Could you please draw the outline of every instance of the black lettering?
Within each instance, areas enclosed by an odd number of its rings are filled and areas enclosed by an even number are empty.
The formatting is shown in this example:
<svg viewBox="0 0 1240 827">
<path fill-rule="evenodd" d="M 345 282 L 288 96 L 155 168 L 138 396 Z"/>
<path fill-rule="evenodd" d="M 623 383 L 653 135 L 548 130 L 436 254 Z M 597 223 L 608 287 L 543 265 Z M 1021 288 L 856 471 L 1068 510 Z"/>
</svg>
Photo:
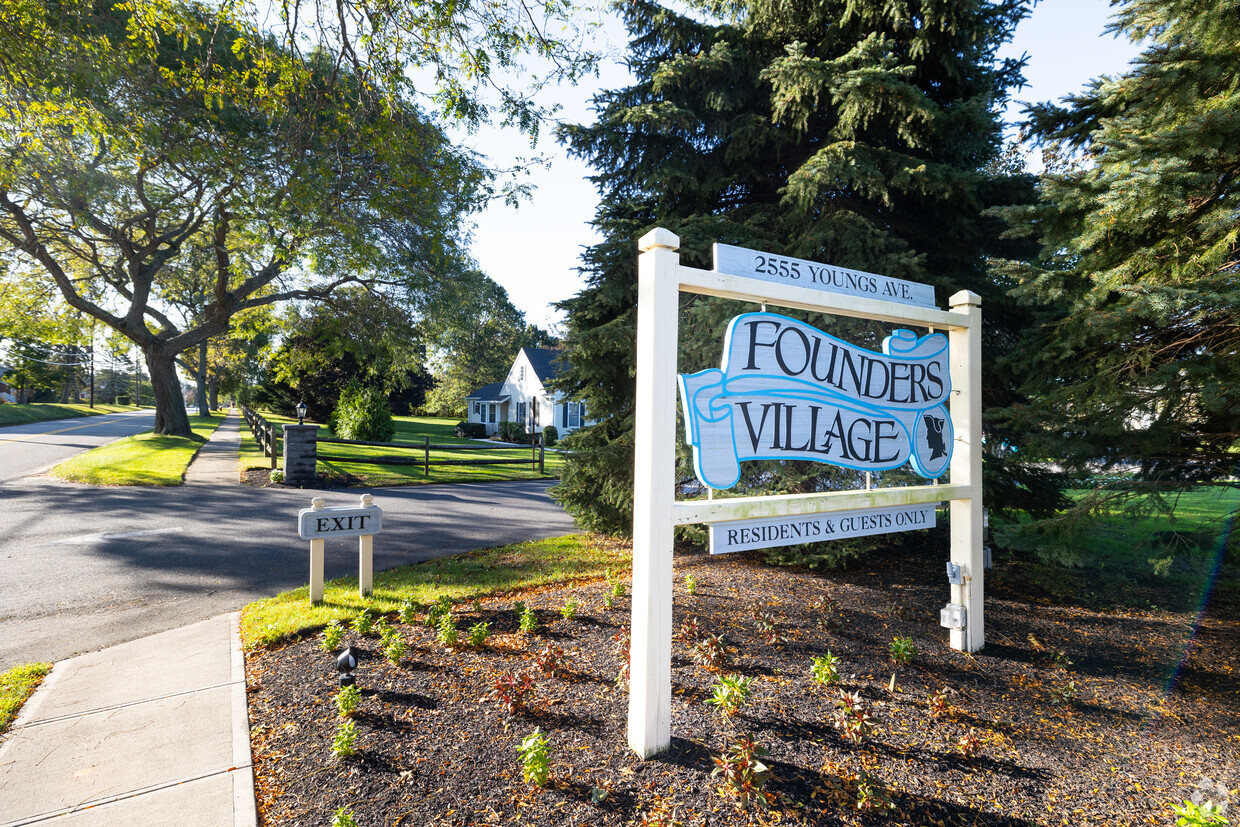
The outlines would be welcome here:
<svg viewBox="0 0 1240 827">
<path fill-rule="evenodd" d="M 942 380 L 935 370 L 939 367 L 939 363 L 933 361 L 926 364 L 926 379 L 937 387 L 932 396 L 928 396 L 926 400 L 933 399 L 938 399 L 942 396 L 944 389 L 944 385 Z"/>
<path fill-rule="evenodd" d="M 888 367 L 885 361 L 869 359 L 866 368 L 866 377 L 863 395 L 873 399 L 880 399 L 887 395 L 888 387 L 894 384 Z M 873 384 L 875 367 L 881 368 L 882 374 L 882 386 L 876 391 Z"/>
<path fill-rule="evenodd" d="M 812 427 L 805 442 L 802 446 L 795 446 L 791 443 L 793 428 L 793 413 L 797 406 L 793 405 L 784 405 L 785 415 L 785 441 L 783 446 L 785 451 L 791 451 L 802 452 L 812 450 L 813 440 L 814 440 Z M 816 420 L 817 407 L 811 410 L 811 426 Z"/>
<path fill-rule="evenodd" d="M 928 400 L 930 398 L 924 386 L 924 382 L 926 375 L 926 366 L 921 363 L 910 363 L 910 383 L 909 394 L 907 402 L 914 403 L 918 401 L 917 396 L 917 389 L 920 389 L 922 400 Z"/>
<path fill-rule="evenodd" d="M 904 403 L 916 401 L 910 397 L 901 399 L 897 397 L 897 388 L 904 382 L 909 380 L 913 368 L 919 366 L 911 363 L 897 361 L 892 363 L 890 367 L 891 373 L 890 391 L 888 395 L 888 401 L 895 403 Z M 902 369 L 906 372 L 904 376 L 900 375 Z"/>
<path fill-rule="evenodd" d="M 737 545 L 737 533 L 738 533 L 736 529 L 727 529 L 727 545 Z"/>
<path fill-rule="evenodd" d="M 333 530 L 344 530 L 343 517 L 333 517 L 332 520 L 334 524 Z"/>
<path fill-rule="evenodd" d="M 862 361 L 860 367 L 855 364 L 850 350 L 844 348 L 841 354 L 843 358 L 840 379 L 835 385 L 841 390 L 861 396 L 861 387 L 864 370 L 864 357 L 859 357 Z M 850 388 L 844 388 L 844 369 L 848 370 L 848 374 L 852 379 L 852 384 Z"/>
<path fill-rule="evenodd" d="M 741 410 L 742 416 L 745 421 L 749 436 L 751 440 L 751 448 L 755 453 L 758 449 L 758 445 L 765 428 L 765 424 L 769 410 L 773 405 L 773 403 L 762 404 L 762 416 L 757 432 L 753 428 L 748 408 L 751 403 L 747 401 L 735 403 Z"/>
<path fill-rule="evenodd" d="M 826 382 L 830 381 L 835 369 L 836 360 L 839 347 L 834 343 L 829 343 L 830 347 L 830 360 L 826 372 L 820 376 L 818 370 L 820 349 L 825 340 L 820 337 L 815 337 L 810 360 L 810 368 L 812 377 L 819 382 Z"/>
<path fill-rule="evenodd" d="M 802 331 L 794 327 L 787 327 L 779 333 L 775 343 L 777 364 L 786 375 L 794 377 L 804 372 L 809 363 L 811 350 L 809 340 Z M 803 350 L 803 361 L 800 367 L 795 371 L 790 368 L 784 358 L 784 349 L 783 345 L 785 336 L 790 333 L 794 334 L 800 338 Z"/>
<path fill-rule="evenodd" d="M 870 462 L 870 451 L 872 444 L 872 439 L 868 438 L 855 438 L 854 431 L 858 425 L 864 425 L 866 430 L 867 435 L 872 434 L 873 430 L 872 424 L 869 420 L 862 418 L 858 418 L 848 427 L 847 443 L 855 458 L 866 462 Z M 858 451 L 857 446 L 858 441 L 864 445 L 864 451 Z"/>
<path fill-rule="evenodd" d="M 330 518 L 321 517 L 316 519 L 316 532 L 322 532 L 328 529 L 326 524 Z"/>
<path fill-rule="evenodd" d="M 897 423 L 893 420 L 880 420 L 875 423 L 874 436 L 874 463 L 881 463 L 893 462 L 899 458 L 899 450 L 897 446 L 891 456 L 883 456 L 881 446 L 882 440 L 895 440 L 900 436 L 895 427 Z M 883 431 L 884 427 L 890 428 L 890 433 L 886 434 Z"/>
<path fill-rule="evenodd" d="M 822 446 L 822 453 L 830 453 L 832 449 L 832 438 L 838 439 L 840 443 L 840 450 L 841 454 L 844 459 L 852 459 L 847 447 L 841 413 L 837 410 L 832 426 L 828 429 L 824 435 L 824 440 Z"/>
<path fill-rule="evenodd" d="M 757 330 L 759 325 L 772 325 L 777 332 L 781 326 L 781 323 L 771 320 L 760 319 L 747 322 L 747 326 L 750 328 L 749 343 L 749 355 L 747 364 L 744 370 L 757 370 L 755 360 L 757 347 L 774 347 L 777 340 L 773 340 L 769 342 L 759 342 L 757 336 Z"/>
<path fill-rule="evenodd" d="M 783 403 L 772 403 L 774 410 L 774 419 L 773 417 L 774 429 L 773 440 L 770 449 L 777 451 L 781 449 L 781 432 L 780 409 L 784 407 Z"/>
</svg>

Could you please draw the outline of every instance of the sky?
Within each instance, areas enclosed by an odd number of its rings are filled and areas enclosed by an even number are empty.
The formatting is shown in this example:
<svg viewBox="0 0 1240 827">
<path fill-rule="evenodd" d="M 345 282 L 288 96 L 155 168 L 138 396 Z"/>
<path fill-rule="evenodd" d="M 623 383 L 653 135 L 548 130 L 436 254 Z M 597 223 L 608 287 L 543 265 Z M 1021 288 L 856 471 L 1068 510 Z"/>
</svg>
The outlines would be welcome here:
<svg viewBox="0 0 1240 827">
<path fill-rule="evenodd" d="M 540 141 L 537 150 L 551 159 L 550 167 L 533 172 L 529 180 L 536 188 L 532 197 L 515 208 L 497 202 L 476 217 L 471 252 L 483 271 L 506 288 L 510 298 L 532 323 L 554 330 L 563 318 L 550 304 L 577 294 L 585 284 L 577 272 L 581 252 L 598 238 L 588 225 L 598 203 L 597 193 L 587 178 L 591 171 L 583 161 L 569 158 L 548 134 Z M 1000 57 L 1029 55 L 1025 73 L 1027 85 L 1011 95 L 1016 102 L 1054 101 L 1083 88 L 1090 80 L 1104 74 L 1119 74 L 1139 51 L 1136 45 L 1103 32 L 1112 12 L 1108 0 L 1042 0 L 1016 30 L 1014 39 L 1001 50 Z M 598 79 L 590 78 L 576 87 L 563 86 L 552 90 L 549 99 L 563 106 L 559 117 L 567 122 L 589 123 L 592 119 L 588 101 L 598 90 L 623 87 L 630 79 L 620 62 L 624 44 L 624 28 L 617 23 L 603 27 L 605 58 Z M 528 141 L 515 132 L 489 128 L 465 141 L 499 167 L 510 165 L 515 157 L 532 154 Z M 1015 102 L 1008 108 L 1007 119 L 1013 122 L 1020 118 L 1020 106 Z"/>
</svg>

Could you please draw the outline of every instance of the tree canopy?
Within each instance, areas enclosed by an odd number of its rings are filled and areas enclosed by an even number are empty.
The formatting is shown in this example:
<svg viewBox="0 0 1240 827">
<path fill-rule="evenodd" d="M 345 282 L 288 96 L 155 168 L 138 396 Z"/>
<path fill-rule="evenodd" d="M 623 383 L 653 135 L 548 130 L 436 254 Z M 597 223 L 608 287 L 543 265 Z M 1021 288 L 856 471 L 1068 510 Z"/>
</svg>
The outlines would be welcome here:
<svg viewBox="0 0 1240 827">
<path fill-rule="evenodd" d="M 573 437 L 573 452 L 556 496 L 591 528 L 630 531 L 637 238 L 656 224 L 680 235 L 682 262 L 709 268 L 709 247 L 716 240 L 933 284 L 941 300 L 964 287 L 982 295 L 989 353 L 1008 348 L 1025 322 L 986 271 L 986 255 L 1002 249 L 997 223 L 982 214 L 989 207 L 1032 199 L 1032 180 L 997 170 L 1002 144 L 999 108 L 1021 76 L 1021 61 L 996 60 L 996 51 L 1027 11 L 1021 0 L 998 2 L 754 2 L 738 3 L 736 19 L 705 23 L 649 1 L 625 4 L 635 85 L 596 96 L 597 121 L 561 132 L 573 153 L 593 163 L 603 200 L 594 222 L 604 239 L 585 253 L 586 290 L 561 305 L 568 313 L 566 389 L 582 397 L 598 423 Z M 735 303 L 682 298 L 680 370 L 718 365 L 722 323 L 741 309 Z M 750 484 L 781 490 L 821 490 L 858 481 L 807 463 L 747 463 Z M 1016 494 L 1009 502 L 1039 503 L 1038 472 L 1008 463 L 1004 479 Z M 872 344 L 884 333 L 878 324 L 837 322 L 832 330 Z M 1013 379 L 990 370 L 986 385 L 999 391 L 990 402 L 1012 395 Z M 991 439 L 991 446 L 1019 440 L 1015 434 Z M 682 457 L 678 472 L 683 482 L 692 475 Z"/>
<path fill-rule="evenodd" d="M 1138 470 L 1132 482 L 1142 490 L 1166 490 L 1235 474 L 1240 402 L 1240 54 L 1240 19 L 1234 2 L 1124 0 L 1112 22 L 1113 33 L 1150 44 L 1121 76 L 1101 78 L 1059 104 L 1042 103 L 1027 109 L 1030 134 L 1062 161 L 1040 180 L 1038 204 L 1006 211 L 1013 234 L 1038 239 L 1042 253 L 1033 260 L 1003 262 L 1001 270 L 1041 322 L 1019 349 L 1016 369 L 1026 377 L 1031 404 L 1011 408 L 1010 422 L 1034 436 L 1031 449 L 1079 471 L 1118 466 Z"/>
<path fill-rule="evenodd" d="M 235 313 L 288 299 L 321 299 L 342 285 L 400 277 L 423 280 L 459 242 L 459 218 L 474 208 L 487 175 L 472 156 L 456 149 L 408 96 L 406 84 L 384 85 L 389 75 L 367 74 L 325 48 L 305 49 L 277 39 L 236 6 L 183 3 L 99 4 L 83 0 L 9 0 L 0 33 L 0 239 L 8 243 L 10 269 L 54 285 L 68 306 L 121 332 L 143 350 L 156 394 L 156 433 L 190 433 L 172 361 L 178 353 L 226 332 Z"/>
</svg>

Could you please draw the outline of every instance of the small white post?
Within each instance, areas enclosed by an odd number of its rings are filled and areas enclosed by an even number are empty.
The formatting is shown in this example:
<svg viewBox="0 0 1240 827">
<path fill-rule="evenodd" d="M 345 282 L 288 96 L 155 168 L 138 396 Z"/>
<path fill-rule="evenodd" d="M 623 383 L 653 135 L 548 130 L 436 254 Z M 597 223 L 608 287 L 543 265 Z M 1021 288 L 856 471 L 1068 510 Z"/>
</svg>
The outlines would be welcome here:
<svg viewBox="0 0 1240 827">
<path fill-rule="evenodd" d="M 639 240 L 635 429 L 635 461 L 632 603 L 628 744 L 641 758 L 649 758 L 670 746 L 673 547 L 672 507 L 674 501 L 677 333 L 679 238 L 664 228 L 655 228 Z"/>
<path fill-rule="evenodd" d="M 359 535 L 359 596 L 365 597 L 373 592 L 373 535 Z M 373 496 L 369 494 L 363 494 L 360 499 L 362 508 L 373 505 Z"/>
<path fill-rule="evenodd" d="M 309 595 L 312 604 L 322 602 L 324 598 L 324 554 L 325 542 L 322 538 L 310 540 L 310 572 Z M 311 508 L 316 511 L 325 508 L 325 499 L 321 497 L 312 498 Z"/>
<path fill-rule="evenodd" d="M 951 311 L 969 314 L 968 329 L 951 329 L 948 334 L 950 351 L 951 413 L 955 430 L 955 444 L 950 464 L 951 484 L 970 486 L 970 496 L 950 500 L 950 560 L 963 568 L 964 584 L 951 586 L 951 602 L 966 607 L 965 628 L 950 630 L 950 644 L 953 649 L 971 652 L 981 649 L 985 644 L 983 613 L 984 582 L 982 474 L 981 298 L 970 291 L 960 291 L 949 299 Z"/>
</svg>

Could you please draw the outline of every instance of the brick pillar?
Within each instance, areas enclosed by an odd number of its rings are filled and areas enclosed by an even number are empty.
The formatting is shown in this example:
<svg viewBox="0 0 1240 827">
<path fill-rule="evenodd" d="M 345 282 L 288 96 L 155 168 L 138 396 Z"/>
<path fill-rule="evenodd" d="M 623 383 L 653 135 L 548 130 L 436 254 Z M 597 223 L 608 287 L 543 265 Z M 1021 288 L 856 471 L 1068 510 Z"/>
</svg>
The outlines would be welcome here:
<svg viewBox="0 0 1240 827">
<path fill-rule="evenodd" d="M 319 426 L 315 425 L 284 424 L 284 444 L 283 459 L 286 485 L 306 485 L 315 483 L 317 447 L 316 437 Z"/>
</svg>

